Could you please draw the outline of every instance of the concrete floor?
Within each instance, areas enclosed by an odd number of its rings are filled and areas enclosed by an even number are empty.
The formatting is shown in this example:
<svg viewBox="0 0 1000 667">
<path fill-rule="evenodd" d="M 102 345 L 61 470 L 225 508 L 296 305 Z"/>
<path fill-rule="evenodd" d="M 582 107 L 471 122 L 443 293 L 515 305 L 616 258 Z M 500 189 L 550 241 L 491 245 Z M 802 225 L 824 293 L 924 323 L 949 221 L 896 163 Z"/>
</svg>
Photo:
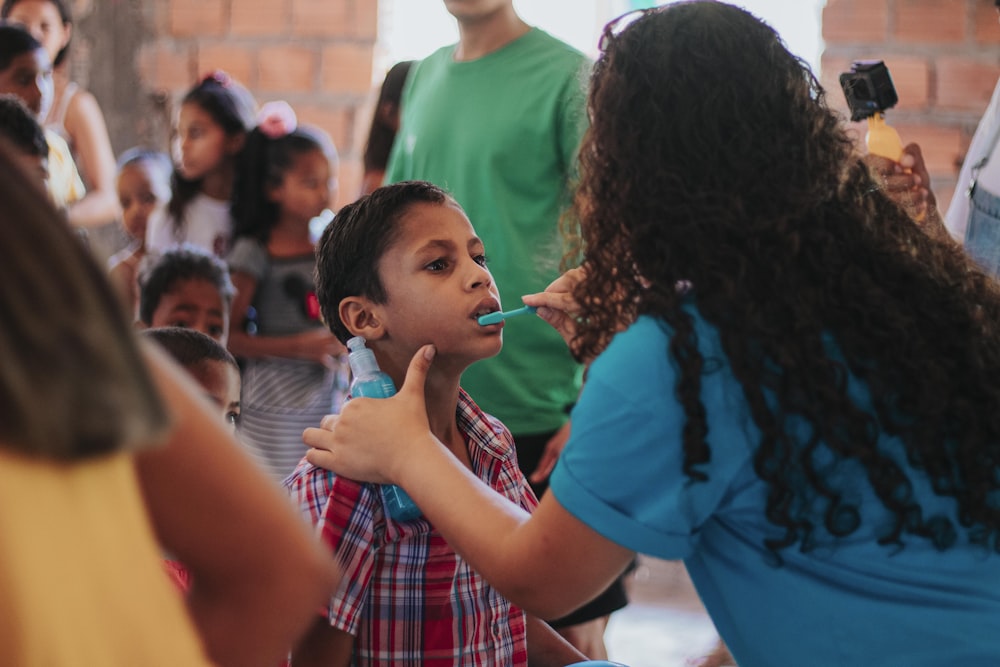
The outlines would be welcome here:
<svg viewBox="0 0 1000 667">
<path fill-rule="evenodd" d="M 638 566 L 628 581 L 630 604 L 612 615 L 606 634 L 609 659 L 633 667 L 688 667 L 713 649 L 718 639 L 714 626 L 702 606 L 681 563 L 640 557 Z"/>
</svg>

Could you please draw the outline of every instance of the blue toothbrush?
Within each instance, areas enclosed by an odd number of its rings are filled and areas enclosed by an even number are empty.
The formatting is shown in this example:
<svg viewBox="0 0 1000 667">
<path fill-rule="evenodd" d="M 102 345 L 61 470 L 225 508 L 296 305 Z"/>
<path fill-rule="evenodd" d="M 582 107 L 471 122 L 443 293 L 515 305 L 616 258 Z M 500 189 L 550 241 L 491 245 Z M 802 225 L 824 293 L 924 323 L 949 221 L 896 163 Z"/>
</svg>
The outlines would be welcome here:
<svg viewBox="0 0 1000 667">
<path fill-rule="evenodd" d="M 531 314 L 536 312 L 537 308 L 533 306 L 524 306 L 520 308 L 504 312 L 499 311 L 481 316 L 477 319 L 479 325 L 484 326 L 496 324 L 508 318 L 525 314 Z"/>
</svg>

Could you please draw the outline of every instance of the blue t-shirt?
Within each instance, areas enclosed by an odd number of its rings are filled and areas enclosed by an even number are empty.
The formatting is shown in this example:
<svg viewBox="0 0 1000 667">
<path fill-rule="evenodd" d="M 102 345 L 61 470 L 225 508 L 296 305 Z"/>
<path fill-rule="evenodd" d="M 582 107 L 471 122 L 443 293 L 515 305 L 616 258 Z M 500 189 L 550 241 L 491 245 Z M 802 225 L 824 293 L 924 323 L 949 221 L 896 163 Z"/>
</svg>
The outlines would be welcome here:
<svg viewBox="0 0 1000 667">
<path fill-rule="evenodd" d="M 701 468 L 710 477 L 706 483 L 691 482 L 682 469 L 681 433 L 686 419 L 675 395 L 678 372 L 667 351 L 671 329 L 661 321 L 644 316 L 617 337 L 592 365 L 579 402 L 572 414 L 573 431 L 550 482 L 552 491 L 565 509 L 607 538 L 635 551 L 666 559 L 683 559 L 709 614 L 741 667 L 800 665 L 1000 665 L 1000 556 L 969 545 L 960 527 L 957 546 L 939 553 L 926 539 L 904 535 L 905 548 L 881 547 L 876 542 L 890 517 L 869 488 L 859 466 L 838 464 L 830 476 L 849 500 L 859 505 L 862 521 L 858 530 L 839 541 L 821 532 L 806 554 L 796 545 L 780 552 L 784 564 L 776 566 L 763 540 L 783 534 L 765 519 L 766 485 L 754 474 L 752 460 L 760 436 L 722 350 L 717 331 L 693 310 L 700 349 L 706 360 L 700 396 L 708 417 L 711 462 Z M 955 520 L 955 501 L 933 495 L 925 476 L 905 466 L 925 517 L 943 513 Z M 884 435 L 879 442 L 881 450 L 905 467 L 901 444 Z M 850 393 L 860 407 L 871 404 L 862 383 L 852 381 Z"/>
</svg>

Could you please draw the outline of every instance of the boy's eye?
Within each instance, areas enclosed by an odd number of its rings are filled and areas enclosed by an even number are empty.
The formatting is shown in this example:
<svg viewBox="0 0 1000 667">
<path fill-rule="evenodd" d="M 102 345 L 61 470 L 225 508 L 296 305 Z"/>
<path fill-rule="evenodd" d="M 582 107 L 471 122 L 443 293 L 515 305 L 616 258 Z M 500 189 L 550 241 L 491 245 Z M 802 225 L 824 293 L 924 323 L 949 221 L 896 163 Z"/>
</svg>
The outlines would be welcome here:
<svg viewBox="0 0 1000 667">
<path fill-rule="evenodd" d="M 442 271 L 446 269 L 448 265 L 447 261 L 444 259 L 437 259 L 424 266 L 428 269 L 432 271 Z"/>
<path fill-rule="evenodd" d="M 481 254 L 474 257 L 473 258 L 475 262 L 481 266 L 485 267 L 488 263 L 488 259 L 485 254 Z"/>
<path fill-rule="evenodd" d="M 234 426 L 238 426 L 240 421 L 240 413 L 235 411 L 231 411 L 226 414 L 226 422 Z"/>
<path fill-rule="evenodd" d="M 220 325 L 213 325 L 208 327 L 210 337 L 216 338 L 220 338 L 223 334 L 223 327 Z"/>
</svg>

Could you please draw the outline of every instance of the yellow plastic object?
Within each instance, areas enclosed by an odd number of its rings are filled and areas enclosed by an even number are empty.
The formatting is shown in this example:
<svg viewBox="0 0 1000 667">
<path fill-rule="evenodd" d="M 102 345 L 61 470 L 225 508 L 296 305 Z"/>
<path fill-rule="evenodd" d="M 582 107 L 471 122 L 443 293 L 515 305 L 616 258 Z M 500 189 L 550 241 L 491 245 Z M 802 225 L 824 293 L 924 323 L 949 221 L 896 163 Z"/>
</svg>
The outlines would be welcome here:
<svg viewBox="0 0 1000 667">
<path fill-rule="evenodd" d="M 890 159 L 898 162 L 902 156 L 903 146 L 898 132 L 885 122 L 884 114 L 878 112 L 868 118 L 868 131 L 866 135 L 866 144 L 869 153 Z"/>
</svg>

